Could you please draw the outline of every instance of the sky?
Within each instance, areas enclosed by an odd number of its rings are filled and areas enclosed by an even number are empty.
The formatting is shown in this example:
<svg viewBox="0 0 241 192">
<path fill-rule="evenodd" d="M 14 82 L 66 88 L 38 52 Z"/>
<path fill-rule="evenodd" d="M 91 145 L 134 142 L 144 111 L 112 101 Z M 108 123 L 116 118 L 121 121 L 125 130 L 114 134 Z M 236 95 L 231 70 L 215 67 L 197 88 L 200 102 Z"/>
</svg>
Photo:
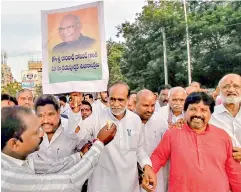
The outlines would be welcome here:
<svg viewBox="0 0 241 192">
<path fill-rule="evenodd" d="M 23 1 L 1 0 L 1 48 L 7 52 L 8 56 L 7 64 L 10 66 L 14 77 L 17 81 L 21 82 L 21 70 L 28 70 L 28 61 L 32 59 L 41 59 L 42 55 L 41 48 L 42 50 L 41 27 L 41 10 L 49 10 L 79 5 L 90 2 L 94 2 L 94 0 L 84 0 L 60 1 L 54 0 L 50 1 L 44 0 L 33 0 Z M 117 30 L 116 27 L 125 21 L 129 21 L 133 22 L 135 19 L 135 14 L 141 11 L 144 4 L 145 6 L 145 0 L 104 0 L 104 15 L 106 39 L 111 38 L 116 41 L 122 41 L 116 37 Z"/>
</svg>

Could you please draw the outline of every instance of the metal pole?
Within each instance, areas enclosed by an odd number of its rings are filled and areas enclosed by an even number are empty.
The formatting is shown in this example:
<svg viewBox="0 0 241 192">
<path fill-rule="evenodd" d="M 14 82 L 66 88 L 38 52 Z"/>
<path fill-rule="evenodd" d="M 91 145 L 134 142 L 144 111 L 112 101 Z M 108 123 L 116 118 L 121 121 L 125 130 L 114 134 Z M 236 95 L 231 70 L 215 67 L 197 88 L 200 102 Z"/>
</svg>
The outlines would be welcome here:
<svg viewBox="0 0 241 192">
<path fill-rule="evenodd" d="M 188 27 L 187 15 L 186 4 L 186 0 L 184 0 L 184 11 L 185 15 L 186 29 L 186 37 L 187 47 L 188 63 L 188 84 L 190 85 L 192 80 L 191 77 L 191 63 L 190 48 L 189 34 Z"/>
<path fill-rule="evenodd" d="M 164 72 L 165 80 L 165 84 L 168 84 L 168 76 L 167 65 L 167 61 L 166 46 L 166 41 L 165 28 L 164 27 L 160 28 L 162 29 L 163 43 L 163 49 L 164 63 Z"/>
</svg>

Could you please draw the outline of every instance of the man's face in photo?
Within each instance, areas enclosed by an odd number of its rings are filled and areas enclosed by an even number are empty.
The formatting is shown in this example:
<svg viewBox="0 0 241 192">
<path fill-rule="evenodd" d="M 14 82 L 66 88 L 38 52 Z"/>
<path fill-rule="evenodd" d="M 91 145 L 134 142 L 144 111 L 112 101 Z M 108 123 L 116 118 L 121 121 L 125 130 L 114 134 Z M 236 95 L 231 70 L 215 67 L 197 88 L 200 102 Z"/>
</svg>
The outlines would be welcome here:
<svg viewBox="0 0 241 192">
<path fill-rule="evenodd" d="M 80 22 L 73 16 L 65 16 L 60 23 L 59 30 L 58 28 L 60 37 L 64 42 L 71 42 L 75 41 L 79 38 L 80 34 L 80 30 L 81 26 Z"/>
</svg>

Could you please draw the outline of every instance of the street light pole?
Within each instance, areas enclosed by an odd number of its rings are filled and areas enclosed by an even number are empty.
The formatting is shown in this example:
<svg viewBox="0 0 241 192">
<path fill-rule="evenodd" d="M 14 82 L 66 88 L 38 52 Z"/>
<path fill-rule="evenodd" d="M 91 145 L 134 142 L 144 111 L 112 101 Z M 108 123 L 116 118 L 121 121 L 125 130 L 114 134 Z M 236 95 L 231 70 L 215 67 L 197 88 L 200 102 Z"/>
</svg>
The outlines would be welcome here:
<svg viewBox="0 0 241 192">
<path fill-rule="evenodd" d="M 164 63 L 164 72 L 165 80 L 165 84 L 168 84 L 168 74 L 167 65 L 167 61 L 166 46 L 166 41 L 165 28 L 163 27 L 160 29 L 162 30 L 163 42 L 163 49 Z"/>
<path fill-rule="evenodd" d="M 185 17 L 186 27 L 186 38 L 187 48 L 188 64 L 188 84 L 190 85 L 192 80 L 191 77 L 191 61 L 190 46 L 189 35 L 188 24 L 187 15 L 186 4 L 186 0 L 183 0 L 184 8 Z"/>
</svg>

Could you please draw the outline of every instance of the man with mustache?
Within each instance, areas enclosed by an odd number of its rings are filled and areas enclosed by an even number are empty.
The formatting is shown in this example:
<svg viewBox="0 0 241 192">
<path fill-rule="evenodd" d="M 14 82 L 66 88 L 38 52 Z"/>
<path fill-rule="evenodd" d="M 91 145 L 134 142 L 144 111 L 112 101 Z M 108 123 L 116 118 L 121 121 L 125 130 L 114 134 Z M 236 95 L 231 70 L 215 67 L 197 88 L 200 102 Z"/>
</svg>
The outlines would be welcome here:
<svg viewBox="0 0 241 192">
<path fill-rule="evenodd" d="M 230 137 L 225 131 L 214 126 L 208 123 L 215 106 L 214 100 L 210 96 L 203 92 L 194 92 L 187 97 L 184 105 L 185 117 L 187 123 L 183 125 L 181 129 L 170 129 L 166 132 L 157 148 L 156 148 L 151 157 L 154 172 L 157 173 L 161 167 L 165 166 L 166 162 L 170 159 L 170 164 L 169 191 L 176 192 L 205 192 L 226 192 L 230 191 L 235 192 L 240 192 L 241 186 L 241 167 L 239 163 L 232 158 L 232 142 Z M 147 188 L 149 184 L 148 178 L 145 175 L 149 170 L 144 171 L 143 187 Z"/>
<path fill-rule="evenodd" d="M 94 127 L 83 125 L 78 126 L 79 132 L 75 134 L 82 139 L 88 139 L 97 134 L 98 130 L 109 122 L 114 123 L 117 127 L 117 133 L 115 138 L 112 143 L 109 144 L 101 156 L 98 164 L 96 168 L 88 182 L 88 192 L 130 192 L 128 191 L 136 192 L 140 192 L 137 165 L 138 162 L 143 170 L 149 170 L 147 177 L 152 180 L 154 190 L 156 185 L 156 177 L 152 170 L 151 166 L 150 159 L 144 149 L 144 139 L 141 127 L 141 120 L 138 115 L 128 110 L 127 109 L 128 98 L 130 95 L 130 87 L 125 83 L 119 82 L 112 85 L 108 90 L 109 99 L 108 102 L 110 107 L 103 110 L 99 115 L 97 119 Z"/>
<path fill-rule="evenodd" d="M 85 181 L 91 174 L 97 162 L 104 145 L 108 144 L 114 137 L 116 130 L 113 126 L 111 129 L 101 129 L 95 142 L 89 151 L 81 158 L 79 152 L 73 155 L 68 157 L 67 161 L 53 163 L 49 170 L 56 168 L 56 166 L 60 166 L 61 173 L 46 175 L 36 175 L 31 164 L 32 162 L 25 158 L 38 149 L 44 133 L 40 128 L 40 124 L 39 120 L 33 112 L 30 109 L 17 106 L 13 107 L 7 107 L 2 109 L 1 122 L 1 148 L 2 152 L 1 157 L 1 187 L 2 191 L 41 191 L 45 192 L 54 191 L 66 191 L 64 192 L 77 191 L 82 186 Z M 72 162 L 71 168 L 65 169 L 69 162 Z"/>
<path fill-rule="evenodd" d="M 58 159 L 60 159 L 75 153 L 79 149 L 78 145 L 80 141 L 79 140 L 69 139 L 67 134 L 69 130 L 68 124 L 68 120 L 64 118 L 61 118 L 60 113 L 60 107 L 58 102 L 56 98 L 52 95 L 42 95 L 36 99 L 35 106 L 36 115 L 41 123 L 41 126 L 45 133 L 43 137 L 43 141 L 40 146 L 40 150 L 34 153 L 34 156 L 40 158 L 44 161 L 48 163 L 54 162 Z"/>
<path fill-rule="evenodd" d="M 215 106 L 214 112 L 210 121 L 210 124 L 214 125 L 226 131 L 232 139 L 233 145 L 233 156 L 236 161 L 241 162 L 241 76 L 237 74 L 228 74 L 223 77 L 219 82 L 218 86 L 220 90 L 220 96 L 223 102 L 223 103 L 217 106 Z"/>
<path fill-rule="evenodd" d="M 104 109 L 109 107 L 108 99 L 108 95 L 107 91 L 104 91 L 99 93 L 100 95 L 100 99 L 98 99 L 95 103 L 94 107 L 93 108 L 93 113 L 97 115 L 99 115 Z"/>
<path fill-rule="evenodd" d="M 19 106 L 21 106 L 29 108 L 31 108 L 32 110 L 33 106 L 33 96 L 32 92 L 28 89 L 23 89 L 19 91 L 18 91 L 16 95 L 16 98 Z"/>
<path fill-rule="evenodd" d="M 154 94 L 149 90 L 145 89 L 138 92 L 137 95 L 136 112 L 140 117 L 142 121 L 142 129 L 144 134 L 145 142 L 144 149 L 150 157 L 152 153 L 159 143 L 167 129 L 168 129 L 168 123 L 160 116 L 158 112 L 155 112 L 155 106 L 156 98 Z M 168 168 L 166 167 L 160 171 L 157 175 L 157 184 L 156 191 L 159 192 L 166 192 L 167 190 L 168 172 Z"/>
<path fill-rule="evenodd" d="M 82 101 L 81 109 L 82 119 L 84 120 L 89 117 L 92 113 L 92 107 L 90 103 L 88 101 L 84 100 L 85 101 Z"/>
<path fill-rule="evenodd" d="M 159 94 L 159 98 L 157 102 L 156 101 L 155 110 L 156 112 L 160 110 L 160 108 L 167 105 L 168 103 L 168 93 L 171 88 L 171 86 L 169 85 L 163 85 L 159 87 L 158 90 Z"/>
<path fill-rule="evenodd" d="M 184 113 L 183 109 L 185 100 L 187 95 L 186 94 L 185 90 L 181 87 L 173 87 L 175 88 L 171 88 L 168 94 L 169 105 L 163 107 L 160 109 L 160 113 L 168 123 L 169 124 L 169 128 L 178 127 L 183 124 L 184 118 Z"/>
</svg>

